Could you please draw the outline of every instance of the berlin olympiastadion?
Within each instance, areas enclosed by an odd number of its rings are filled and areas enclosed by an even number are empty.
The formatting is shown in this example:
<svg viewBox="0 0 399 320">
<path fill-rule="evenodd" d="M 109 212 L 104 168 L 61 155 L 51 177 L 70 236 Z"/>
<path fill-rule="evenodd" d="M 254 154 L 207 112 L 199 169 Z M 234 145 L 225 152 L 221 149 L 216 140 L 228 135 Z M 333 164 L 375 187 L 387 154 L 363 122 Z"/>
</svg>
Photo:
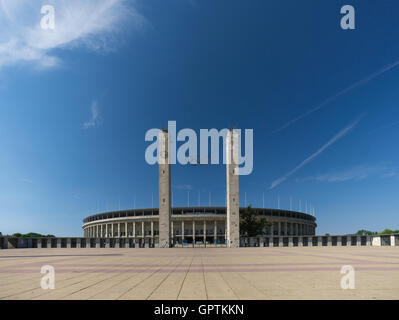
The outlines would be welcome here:
<svg viewBox="0 0 399 320">
<path fill-rule="evenodd" d="M 239 175 L 234 172 L 238 169 L 238 165 L 234 160 L 238 152 L 238 136 L 230 129 L 226 137 L 226 153 L 229 160 L 226 165 L 227 188 L 226 197 L 227 207 L 171 207 L 171 165 L 169 161 L 169 135 L 167 130 L 161 130 L 158 137 L 159 149 L 159 208 L 137 209 L 100 213 L 86 217 L 83 221 L 84 236 L 88 238 L 127 238 L 137 247 L 163 247 L 180 246 L 186 244 L 192 244 L 221 245 L 229 247 L 240 247 L 239 221 L 240 213 L 246 209 L 239 207 Z M 316 226 L 316 217 L 300 212 L 276 209 L 268 209 L 254 208 L 258 215 L 265 217 L 271 222 L 271 226 L 266 227 L 265 234 L 273 236 L 290 235 L 294 236 L 309 235 L 315 235 Z"/>
</svg>

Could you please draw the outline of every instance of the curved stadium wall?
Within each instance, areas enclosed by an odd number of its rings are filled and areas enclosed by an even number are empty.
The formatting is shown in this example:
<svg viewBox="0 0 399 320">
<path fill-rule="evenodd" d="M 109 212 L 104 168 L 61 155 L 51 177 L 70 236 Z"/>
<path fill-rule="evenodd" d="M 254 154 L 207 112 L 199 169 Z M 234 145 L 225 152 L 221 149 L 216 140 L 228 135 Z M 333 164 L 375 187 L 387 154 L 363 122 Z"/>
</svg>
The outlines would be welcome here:
<svg viewBox="0 0 399 320">
<path fill-rule="evenodd" d="M 89 238 L 132 238 L 138 240 L 145 240 L 154 244 L 158 242 L 159 231 L 158 226 L 159 221 L 158 208 L 151 208 L 149 209 L 137 209 L 108 212 L 96 214 L 85 218 L 83 222 L 84 237 Z M 195 243 L 199 242 L 218 243 L 224 243 L 226 231 L 226 207 L 181 207 L 179 208 L 172 208 L 171 221 L 171 235 L 173 243 Z M 315 235 L 317 225 L 315 217 L 305 213 L 287 210 L 255 208 L 254 209 L 258 215 L 265 218 L 272 223 L 272 227 L 267 227 L 264 231 L 266 235 L 275 236 L 288 236 Z M 240 208 L 240 213 L 244 212 L 245 208 Z"/>
</svg>

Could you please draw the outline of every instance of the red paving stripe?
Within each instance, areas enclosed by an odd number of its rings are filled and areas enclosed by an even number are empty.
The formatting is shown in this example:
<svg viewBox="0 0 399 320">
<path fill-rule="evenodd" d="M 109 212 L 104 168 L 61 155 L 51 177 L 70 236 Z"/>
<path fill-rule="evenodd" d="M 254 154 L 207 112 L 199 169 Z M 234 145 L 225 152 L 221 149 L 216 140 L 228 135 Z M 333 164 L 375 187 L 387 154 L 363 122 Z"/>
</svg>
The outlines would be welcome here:
<svg viewBox="0 0 399 320">
<path fill-rule="evenodd" d="M 345 264 L 356 265 L 395 265 L 399 264 L 399 262 L 386 262 L 364 261 L 338 261 L 336 262 L 316 262 L 294 263 L 271 263 L 249 264 L 184 264 L 117 264 L 108 264 L 104 263 L 92 264 L 89 263 L 85 264 L 63 264 L 48 262 L 48 264 L 54 267 L 83 267 L 87 268 L 92 267 L 112 267 L 116 268 L 153 267 L 200 267 L 247 267 L 278 266 L 307 266 L 330 265 L 341 265 Z M 22 266 L 20 265 L 14 267 L 20 268 L 27 266 L 41 266 L 45 264 L 27 264 Z M 12 268 L 10 265 L 6 269 Z"/>
<path fill-rule="evenodd" d="M 270 272 L 298 272 L 321 271 L 331 271 L 338 272 L 340 271 L 340 267 L 336 268 L 264 268 L 228 269 L 222 269 L 218 268 L 212 269 L 191 269 L 187 272 L 193 273 L 214 272 L 233 272 L 237 273 Z M 55 269 L 56 274 L 59 273 L 137 273 L 154 272 L 154 270 L 148 269 L 124 269 L 120 270 L 112 269 Z M 355 271 L 399 271 L 399 267 L 354 267 Z M 40 274 L 37 269 L 16 269 L 8 270 L 2 269 L 0 273 L 25 273 Z M 184 273 L 188 270 L 178 269 L 161 269 L 163 268 L 157 270 L 157 273 L 161 273 L 165 272 L 170 273 Z"/>
</svg>

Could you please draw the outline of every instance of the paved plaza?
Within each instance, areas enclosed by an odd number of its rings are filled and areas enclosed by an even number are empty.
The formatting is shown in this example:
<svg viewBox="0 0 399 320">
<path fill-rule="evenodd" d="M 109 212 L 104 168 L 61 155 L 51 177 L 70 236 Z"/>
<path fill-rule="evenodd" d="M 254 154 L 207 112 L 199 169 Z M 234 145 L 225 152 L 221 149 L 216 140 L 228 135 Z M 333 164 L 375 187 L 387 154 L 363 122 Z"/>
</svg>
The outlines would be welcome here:
<svg viewBox="0 0 399 320">
<path fill-rule="evenodd" d="M 222 248 L 126 249 L 17 249 L 0 251 L 0 299 L 234 299 L 399 299 L 399 249 L 395 247 L 285 247 L 271 248 Z M 355 289 L 342 290 L 340 283 L 343 276 L 340 272 L 343 265 L 352 265 L 355 270 Z M 42 290 L 40 283 L 43 276 L 40 272 L 43 265 L 52 265 L 55 271 L 55 289 Z"/>
</svg>

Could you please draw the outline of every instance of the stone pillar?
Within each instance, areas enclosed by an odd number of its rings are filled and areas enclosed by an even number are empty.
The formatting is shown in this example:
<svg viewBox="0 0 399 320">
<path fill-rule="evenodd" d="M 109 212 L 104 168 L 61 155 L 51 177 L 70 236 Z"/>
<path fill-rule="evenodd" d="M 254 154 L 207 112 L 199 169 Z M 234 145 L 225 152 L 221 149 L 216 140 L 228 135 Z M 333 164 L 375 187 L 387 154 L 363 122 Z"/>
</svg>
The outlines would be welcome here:
<svg viewBox="0 0 399 320">
<path fill-rule="evenodd" d="M 214 244 L 218 243 L 217 242 L 217 220 L 214 220 Z"/>
<path fill-rule="evenodd" d="M 106 222 L 105 227 L 105 234 L 106 232 L 105 236 L 107 239 L 109 235 L 108 232 L 108 225 Z"/>
<path fill-rule="evenodd" d="M 115 238 L 115 240 L 114 245 L 115 243 L 114 248 L 120 248 L 120 238 Z"/>
<path fill-rule="evenodd" d="M 175 236 L 174 227 L 174 222 L 172 221 L 170 222 L 171 226 L 170 233 L 171 241 L 170 239 L 172 245 L 173 244 L 174 244 L 175 237 L 173 236 Z"/>
<path fill-rule="evenodd" d="M 61 239 L 57 239 L 57 248 L 61 248 Z"/>
<path fill-rule="evenodd" d="M 356 244 L 357 246 L 361 246 L 361 238 L 362 237 L 358 236 L 356 238 Z"/>
<path fill-rule="evenodd" d="M 342 246 L 342 237 L 341 236 L 337 236 L 337 246 Z"/>
<path fill-rule="evenodd" d="M 90 239 L 86 239 L 86 248 L 91 248 Z"/>
<path fill-rule="evenodd" d="M 125 222 L 125 237 L 128 237 L 128 224 L 129 223 Z"/>
<path fill-rule="evenodd" d="M 192 231 L 193 237 L 193 245 L 195 245 L 195 220 L 193 220 L 192 229 L 194 230 Z"/>
<path fill-rule="evenodd" d="M 120 229 L 121 231 L 120 227 L 120 223 L 118 221 L 117 228 L 117 237 L 120 238 L 121 236 L 121 232 Z"/>
<path fill-rule="evenodd" d="M 311 247 L 313 246 L 313 237 L 308 237 L 308 246 Z"/>
<path fill-rule="evenodd" d="M 203 241 L 205 245 L 206 242 L 206 220 L 204 220 L 203 233 Z"/>
<path fill-rule="evenodd" d="M 136 238 L 136 224 L 137 223 L 133 222 L 133 237 Z"/>
<path fill-rule="evenodd" d="M 37 247 L 38 249 L 42 248 L 42 239 L 38 238 L 40 239 L 37 239 Z M 2 241 L 1 238 L 0 241 Z M 0 247 L 1 249 L 1 245 Z"/>
<path fill-rule="evenodd" d="M 323 244 L 323 238 L 321 237 L 317 237 L 318 246 L 322 246 Z"/>
<path fill-rule="evenodd" d="M 239 239 L 240 241 L 239 232 L 239 172 L 238 163 L 239 155 L 238 151 L 239 149 L 238 132 L 236 129 L 232 129 L 227 133 L 226 140 L 226 154 L 227 162 L 226 166 L 227 186 L 227 209 L 226 213 L 227 217 L 226 222 L 227 235 L 226 235 L 228 247 L 236 248 L 240 246 Z"/>
<path fill-rule="evenodd" d="M 352 244 L 351 240 L 351 236 L 347 236 L 347 246 L 351 246 Z"/>
<path fill-rule="evenodd" d="M 170 231 L 171 209 L 171 174 L 170 155 L 169 148 L 170 144 L 176 142 L 170 141 L 169 134 L 167 130 L 163 130 L 159 132 L 158 139 L 158 153 L 159 173 L 159 247 L 164 248 L 170 247 Z"/>
<path fill-rule="evenodd" d="M 96 248 L 100 248 L 101 247 L 100 240 L 101 239 L 97 238 L 95 240 L 95 246 Z"/>
<path fill-rule="evenodd" d="M 282 236 L 277 237 L 279 238 L 279 247 L 283 247 L 284 245 L 284 237 Z"/>
<path fill-rule="evenodd" d="M 141 230 L 142 228 L 141 232 L 141 236 L 144 240 L 145 236 L 145 228 L 144 221 L 142 221 L 141 226 Z"/>
<path fill-rule="evenodd" d="M 77 239 L 76 240 L 76 248 L 81 248 L 81 239 L 79 238 Z"/>
<path fill-rule="evenodd" d="M 278 236 L 282 235 L 281 234 L 281 222 L 279 222 L 281 221 L 277 222 L 278 230 Z"/>
<path fill-rule="evenodd" d="M 298 247 L 303 247 L 303 237 L 302 236 L 298 236 Z"/>
<path fill-rule="evenodd" d="M 289 237 L 288 244 L 289 247 L 293 247 L 293 237 Z"/>
<path fill-rule="evenodd" d="M 284 222 L 284 236 L 287 236 L 288 234 L 288 229 L 287 222 Z"/>
<path fill-rule="evenodd" d="M 112 222 L 111 227 L 111 231 L 112 235 L 111 233 L 111 238 L 114 238 L 115 237 L 114 230 L 114 225 Z"/>
<path fill-rule="evenodd" d="M 368 235 L 366 237 L 366 244 L 367 246 L 371 246 L 372 244 L 372 237 Z"/>
<path fill-rule="evenodd" d="M 69 237 L 67 240 L 67 248 L 71 248 L 71 240 Z"/>
<path fill-rule="evenodd" d="M 270 228 L 270 230 L 271 234 L 269 235 L 273 236 L 274 234 L 274 222 L 272 222 L 272 224 Z"/>
<path fill-rule="evenodd" d="M 107 237 L 105 240 L 105 248 L 110 248 L 110 238 Z"/>
<path fill-rule="evenodd" d="M 184 220 L 182 220 L 182 240 L 184 240 L 184 228 L 185 228 L 184 224 Z"/>
<path fill-rule="evenodd" d="M 155 222 L 151 221 L 151 237 L 154 238 L 154 223 Z M 173 223 L 172 221 L 172 225 L 173 227 Z"/>
<path fill-rule="evenodd" d="M 391 235 L 390 238 L 391 246 L 395 246 L 395 235 Z"/>
</svg>

